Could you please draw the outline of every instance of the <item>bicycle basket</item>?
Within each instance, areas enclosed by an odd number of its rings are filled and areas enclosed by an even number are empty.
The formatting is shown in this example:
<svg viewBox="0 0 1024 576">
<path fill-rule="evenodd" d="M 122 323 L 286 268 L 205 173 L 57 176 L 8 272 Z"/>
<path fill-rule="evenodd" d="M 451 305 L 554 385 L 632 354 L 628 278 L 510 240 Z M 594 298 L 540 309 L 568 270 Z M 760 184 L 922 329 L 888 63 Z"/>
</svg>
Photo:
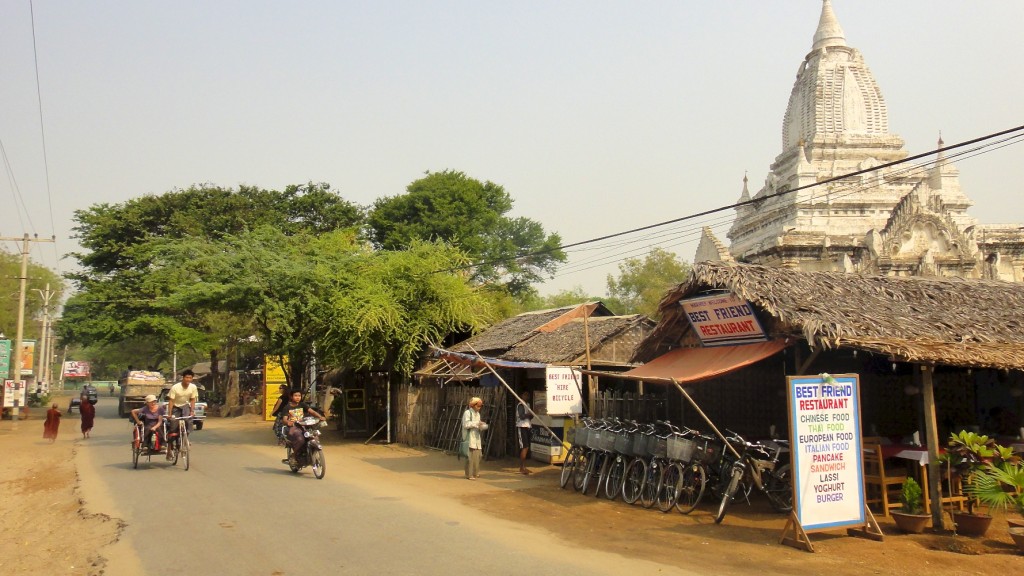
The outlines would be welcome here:
<svg viewBox="0 0 1024 576">
<path fill-rule="evenodd" d="M 716 462 L 720 457 L 723 446 L 722 444 L 716 441 L 708 439 L 702 439 L 700 444 L 696 452 L 696 460 L 704 464 L 710 464 Z"/>
<path fill-rule="evenodd" d="M 647 437 L 646 453 L 647 453 L 655 457 L 666 458 L 667 456 L 667 439 L 659 437 L 655 435 L 651 435 Z"/>
<path fill-rule="evenodd" d="M 594 430 L 592 429 L 589 434 L 587 440 L 587 448 L 600 450 L 601 437 L 607 432 L 600 430 Z"/>
<path fill-rule="evenodd" d="M 590 429 L 584 426 L 574 428 L 575 436 L 571 442 L 572 444 L 586 447 L 590 430 Z"/>
<path fill-rule="evenodd" d="M 692 440 L 680 437 L 669 437 L 667 444 L 667 452 L 668 458 L 686 463 L 691 462 L 697 444 Z"/>
<path fill-rule="evenodd" d="M 631 443 L 631 439 L 629 433 L 625 432 L 621 432 L 615 435 L 614 448 L 615 452 L 622 454 L 629 454 L 629 451 Z"/>
<path fill-rule="evenodd" d="M 647 456 L 646 447 L 646 436 L 640 432 L 634 432 L 632 435 L 630 455 L 635 456 Z"/>
<path fill-rule="evenodd" d="M 601 450 L 610 452 L 614 450 L 617 434 L 608 430 L 601 432 L 600 441 L 598 447 Z"/>
</svg>

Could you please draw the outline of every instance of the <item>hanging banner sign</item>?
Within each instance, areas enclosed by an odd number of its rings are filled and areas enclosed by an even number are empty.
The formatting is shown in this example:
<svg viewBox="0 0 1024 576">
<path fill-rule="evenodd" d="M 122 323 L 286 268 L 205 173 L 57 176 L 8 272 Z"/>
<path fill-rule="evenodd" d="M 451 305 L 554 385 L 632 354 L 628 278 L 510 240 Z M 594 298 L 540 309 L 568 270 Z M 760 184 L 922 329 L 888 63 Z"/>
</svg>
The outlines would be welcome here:
<svg viewBox="0 0 1024 576">
<path fill-rule="evenodd" d="M 818 376 L 788 376 L 788 389 L 791 441 L 795 486 L 794 512 L 804 531 L 827 530 L 845 526 L 865 524 L 865 513 L 859 396 L 859 377 L 855 374 L 834 375 L 822 374 Z"/>
<path fill-rule="evenodd" d="M 20 376 L 30 376 L 34 375 L 34 370 L 35 360 L 34 356 L 36 344 L 36 340 L 23 340 L 22 344 L 21 361 L 21 365 Z"/>
<path fill-rule="evenodd" d="M 7 378 L 10 374 L 10 365 L 12 346 L 12 341 L 5 339 L 0 341 L 0 378 Z"/>
<path fill-rule="evenodd" d="M 86 378 L 90 376 L 90 365 L 88 362 L 80 361 L 65 361 L 63 365 L 63 376 L 66 378 Z"/>
<path fill-rule="evenodd" d="M 750 304 L 746 301 L 732 294 L 718 294 L 679 301 L 695 331 L 704 346 L 717 346 L 743 344 L 766 341 L 767 337 Z"/>
<path fill-rule="evenodd" d="M 582 378 L 581 373 L 575 368 L 568 366 L 546 366 L 545 371 L 546 392 L 545 396 L 546 406 L 546 415 L 561 415 L 580 414 L 582 410 L 582 398 L 581 394 Z"/>
<path fill-rule="evenodd" d="M 284 364 L 281 363 L 278 356 L 273 356 L 265 355 L 264 361 L 263 380 L 263 395 L 264 401 L 263 414 L 266 421 L 272 421 L 276 418 L 272 415 L 273 407 L 281 396 L 280 386 L 287 384 L 285 369 L 288 361 L 286 356 L 283 358 Z"/>
</svg>

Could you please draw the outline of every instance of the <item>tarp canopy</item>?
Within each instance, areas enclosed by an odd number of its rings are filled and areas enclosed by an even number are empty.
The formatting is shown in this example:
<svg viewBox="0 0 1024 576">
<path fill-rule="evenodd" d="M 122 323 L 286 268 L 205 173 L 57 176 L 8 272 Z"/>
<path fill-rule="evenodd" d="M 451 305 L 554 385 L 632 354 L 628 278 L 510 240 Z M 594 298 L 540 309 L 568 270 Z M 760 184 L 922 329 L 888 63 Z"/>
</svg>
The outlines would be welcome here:
<svg viewBox="0 0 1024 576">
<path fill-rule="evenodd" d="M 643 365 L 623 373 L 612 374 L 606 373 L 600 374 L 622 378 L 657 383 L 681 383 L 694 382 L 715 377 L 754 363 L 771 356 L 777 353 L 790 344 L 787 340 L 779 339 L 759 343 L 729 346 L 686 348 L 677 348 Z"/>
<path fill-rule="evenodd" d="M 489 363 L 492 366 L 507 368 L 544 368 L 549 365 L 544 363 L 530 362 L 512 361 L 494 358 L 481 357 L 473 354 L 468 354 L 439 349 L 434 349 L 433 355 L 438 358 L 454 363 L 472 366 L 484 366 Z"/>
</svg>

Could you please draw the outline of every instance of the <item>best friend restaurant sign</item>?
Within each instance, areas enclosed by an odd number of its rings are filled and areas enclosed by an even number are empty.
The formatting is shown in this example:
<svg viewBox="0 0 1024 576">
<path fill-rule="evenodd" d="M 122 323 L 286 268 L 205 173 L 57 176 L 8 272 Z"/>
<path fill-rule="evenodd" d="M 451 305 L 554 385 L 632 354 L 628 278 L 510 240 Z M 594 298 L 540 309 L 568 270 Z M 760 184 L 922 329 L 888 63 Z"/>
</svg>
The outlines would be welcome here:
<svg viewBox="0 0 1024 576">
<path fill-rule="evenodd" d="M 794 511 L 800 524 L 805 531 L 831 529 L 849 525 L 865 523 L 865 511 L 862 466 L 859 394 L 859 377 L 855 374 L 836 375 L 822 374 L 818 376 L 788 376 L 788 387 L 791 440 L 795 485 Z"/>
<path fill-rule="evenodd" d="M 767 338 L 749 303 L 730 293 L 683 300 L 680 303 L 696 333 L 704 346 L 716 346 L 742 344 L 765 341 Z"/>
</svg>

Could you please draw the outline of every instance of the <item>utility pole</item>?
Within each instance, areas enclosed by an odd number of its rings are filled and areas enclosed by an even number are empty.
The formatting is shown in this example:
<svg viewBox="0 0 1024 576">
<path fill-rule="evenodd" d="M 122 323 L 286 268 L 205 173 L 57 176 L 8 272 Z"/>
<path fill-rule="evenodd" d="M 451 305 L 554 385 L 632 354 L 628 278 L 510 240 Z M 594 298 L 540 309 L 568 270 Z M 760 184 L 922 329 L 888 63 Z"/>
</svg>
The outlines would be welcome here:
<svg viewBox="0 0 1024 576">
<path fill-rule="evenodd" d="M 45 384 L 48 392 L 50 385 L 48 372 L 50 337 L 49 336 L 50 328 L 49 315 L 50 299 L 56 294 L 50 290 L 50 284 L 47 282 L 45 291 L 38 289 L 34 289 L 42 297 L 44 305 L 43 312 L 43 319 L 39 350 L 37 352 L 39 355 L 39 367 L 36 379 L 37 384 Z"/>
<path fill-rule="evenodd" d="M 28 266 L 29 248 L 29 242 L 55 242 L 55 236 L 48 239 L 40 239 L 37 234 L 33 239 L 26 233 L 22 238 L 10 237 L 0 237 L 0 241 L 22 241 L 22 260 L 20 278 L 20 287 L 15 347 L 13 351 L 10 372 L 11 379 L 20 386 L 21 381 L 22 353 L 24 330 L 24 316 Z M 19 407 L 15 401 L 15 406 L 11 409 L 12 425 L 16 427 L 19 416 Z"/>
</svg>

